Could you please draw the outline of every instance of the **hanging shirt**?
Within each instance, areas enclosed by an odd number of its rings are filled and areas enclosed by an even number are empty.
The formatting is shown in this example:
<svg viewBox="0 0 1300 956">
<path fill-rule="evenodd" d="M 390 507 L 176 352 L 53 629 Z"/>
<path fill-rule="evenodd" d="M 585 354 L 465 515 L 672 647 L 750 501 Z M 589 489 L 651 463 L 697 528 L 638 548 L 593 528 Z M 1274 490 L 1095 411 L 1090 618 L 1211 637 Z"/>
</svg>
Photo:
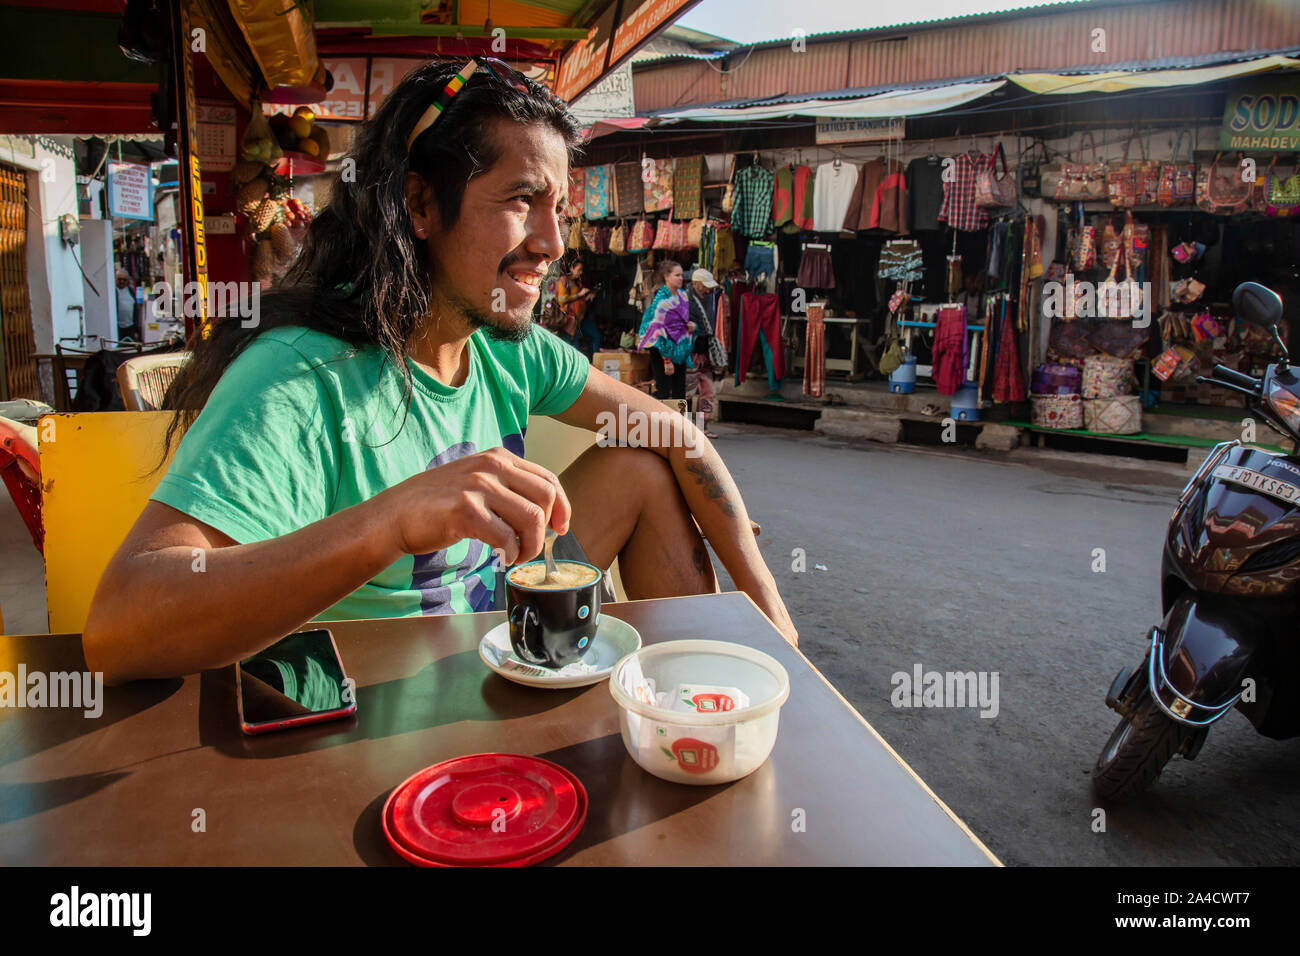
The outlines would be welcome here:
<svg viewBox="0 0 1300 956">
<path fill-rule="evenodd" d="M 953 229 L 970 232 L 979 230 L 987 226 L 989 219 L 986 209 L 975 205 L 976 179 L 981 172 L 992 169 L 992 157 L 986 154 L 978 154 L 973 158 L 967 153 L 961 153 L 955 159 L 952 181 L 944 183 L 944 200 L 938 219 L 947 222 Z"/>
<path fill-rule="evenodd" d="M 793 221 L 784 231 L 791 232 L 810 230 L 814 229 L 814 177 L 811 168 L 801 164 L 795 168 L 793 176 Z"/>
<path fill-rule="evenodd" d="M 908 165 L 906 173 L 907 185 L 907 231 L 911 232 L 940 229 L 938 217 L 944 200 L 943 168 L 941 159 L 937 155 L 932 157 L 922 157 L 914 160 Z"/>
<path fill-rule="evenodd" d="M 815 177 L 814 200 L 814 230 L 821 232 L 840 232 L 857 184 L 859 170 L 853 164 L 836 161 L 819 166 Z"/>
<path fill-rule="evenodd" d="M 773 205 L 772 210 L 773 225 L 779 229 L 792 223 L 794 206 L 793 183 L 793 167 L 787 165 L 776 169 L 774 176 Z"/>
<path fill-rule="evenodd" d="M 737 172 L 734 178 L 734 203 L 731 215 L 731 227 L 741 236 L 757 239 L 765 236 L 772 230 L 772 210 L 775 173 L 755 163 Z"/>
</svg>

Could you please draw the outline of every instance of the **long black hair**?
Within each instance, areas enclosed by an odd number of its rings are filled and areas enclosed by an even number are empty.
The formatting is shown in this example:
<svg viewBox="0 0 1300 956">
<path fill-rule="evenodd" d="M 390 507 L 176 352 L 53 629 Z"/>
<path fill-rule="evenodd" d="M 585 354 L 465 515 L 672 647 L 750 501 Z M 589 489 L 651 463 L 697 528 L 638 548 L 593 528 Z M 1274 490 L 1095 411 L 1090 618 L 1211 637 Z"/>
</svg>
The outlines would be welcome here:
<svg viewBox="0 0 1300 956">
<path fill-rule="evenodd" d="M 191 357 L 166 392 L 163 408 L 177 412 L 167 430 L 164 456 L 192 424 L 227 368 L 259 334 L 284 325 L 302 326 L 329 334 L 355 347 L 380 346 L 404 376 L 404 401 L 409 405 L 413 381 L 405 357 L 406 346 L 429 310 L 431 286 L 424 241 L 415 236 L 406 201 L 406 175 L 409 170 L 421 175 L 431 190 L 443 230 L 456 225 L 469 179 L 493 167 L 509 146 L 491 132 L 500 119 L 523 124 L 545 124 L 562 134 L 571 164 L 577 155 L 581 128 L 563 101 L 541 86 L 528 80 L 522 90 L 501 82 L 484 69 L 478 70 L 452 99 L 437 121 L 414 141 L 408 157 L 406 141 L 417 121 L 457 72 L 464 61 L 434 61 L 410 73 L 384 101 L 371 120 L 363 124 L 330 187 L 329 200 L 309 225 L 301 248 L 283 283 L 262 297 L 259 320 L 251 329 L 234 320 L 216 321 L 208 337 L 194 341 Z"/>
</svg>

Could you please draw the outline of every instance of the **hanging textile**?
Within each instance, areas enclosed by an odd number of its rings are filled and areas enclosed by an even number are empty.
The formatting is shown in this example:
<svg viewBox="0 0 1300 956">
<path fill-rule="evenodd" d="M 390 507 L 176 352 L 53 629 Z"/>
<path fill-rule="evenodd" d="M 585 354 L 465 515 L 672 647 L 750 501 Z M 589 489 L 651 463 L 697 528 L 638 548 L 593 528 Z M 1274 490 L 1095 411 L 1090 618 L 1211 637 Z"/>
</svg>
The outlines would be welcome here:
<svg viewBox="0 0 1300 956">
<path fill-rule="evenodd" d="M 775 293 L 759 294 L 747 292 L 740 299 L 740 321 L 736 375 L 736 385 L 743 383 L 755 346 L 761 338 L 766 346 L 764 352 L 765 360 L 770 356 L 769 379 L 779 380 L 785 376 L 779 322 L 779 298 Z"/>
<path fill-rule="evenodd" d="M 995 362 L 993 396 L 994 402 L 1021 402 L 1026 400 L 1026 389 L 1018 354 L 1018 347 L 1015 329 L 1004 299 L 999 334 L 998 348 Z"/>
<path fill-rule="evenodd" d="M 734 179 L 735 200 L 731 215 L 731 227 L 739 236 L 761 240 L 772 228 L 772 196 L 775 180 L 775 174 L 757 163 L 736 172 Z"/>
<path fill-rule="evenodd" d="M 961 153 L 955 157 L 952 180 L 944 182 L 944 199 L 938 218 L 956 230 L 969 232 L 978 230 L 987 226 L 989 219 L 986 208 L 975 206 L 976 180 L 979 174 L 992 169 L 992 157 L 981 153 L 973 157 L 968 153 Z"/>
<path fill-rule="evenodd" d="M 582 218 L 585 214 L 585 183 L 586 167 L 576 167 L 570 169 L 569 182 L 569 191 L 564 210 L 565 216 L 570 219 Z"/>
<path fill-rule="evenodd" d="M 673 174 L 673 206 L 677 219 L 693 219 L 702 217 L 702 179 L 704 159 L 703 155 L 677 158 Z"/>
<path fill-rule="evenodd" d="M 614 214 L 619 217 L 632 217 L 641 214 L 644 209 L 644 191 L 641 179 L 641 166 L 635 162 L 614 164 Z"/>
<path fill-rule="evenodd" d="M 803 392 L 812 397 L 822 397 L 824 390 L 825 358 L 825 328 L 824 315 L 825 307 L 823 303 L 814 303 L 807 306 L 807 326 Z"/>
<path fill-rule="evenodd" d="M 644 209 L 646 213 L 671 209 L 673 202 L 673 176 L 674 160 L 670 159 L 657 160 L 646 158 L 641 163 L 642 174 Z"/>
<path fill-rule="evenodd" d="M 585 219 L 594 220 L 608 217 L 611 213 L 610 192 L 610 165 L 587 167 L 585 185 Z"/>
<path fill-rule="evenodd" d="M 936 313 L 936 326 L 933 350 L 933 378 L 939 393 L 945 395 L 955 394 L 963 384 L 968 357 L 968 346 L 966 334 L 966 308 L 961 306 L 953 306 L 938 309 Z"/>
</svg>

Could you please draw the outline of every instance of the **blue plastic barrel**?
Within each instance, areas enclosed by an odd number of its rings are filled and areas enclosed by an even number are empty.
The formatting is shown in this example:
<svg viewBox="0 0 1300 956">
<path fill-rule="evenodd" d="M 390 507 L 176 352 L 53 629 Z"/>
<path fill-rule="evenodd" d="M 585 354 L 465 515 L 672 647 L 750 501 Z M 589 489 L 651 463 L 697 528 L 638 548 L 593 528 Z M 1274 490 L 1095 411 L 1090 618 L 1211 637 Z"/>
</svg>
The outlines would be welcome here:
<svg viewBox="0 0 1300 956">
<path fill-rule="evenodd" d="M 913 356 L 905 358 L 903 363 L 889 377 L 889 389 L 891 393 L 909 394 L 915 392 L 916 372 L 917 359 Z"/>
<path fill-rule="evenodd" d="M 979 420 L 978 390 L 976 383 L 967 382 L 951 398 L 951 415 L 954 419 L 964 421 Z"/>
</svg>

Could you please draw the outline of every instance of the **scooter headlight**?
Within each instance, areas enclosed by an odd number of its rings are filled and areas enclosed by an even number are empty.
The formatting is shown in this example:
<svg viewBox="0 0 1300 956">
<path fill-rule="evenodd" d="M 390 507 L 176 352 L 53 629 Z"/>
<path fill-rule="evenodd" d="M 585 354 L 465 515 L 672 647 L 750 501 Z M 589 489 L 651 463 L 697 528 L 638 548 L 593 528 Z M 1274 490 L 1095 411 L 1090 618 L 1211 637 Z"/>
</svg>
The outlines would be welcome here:
<svg viewBox="0 0 1300 956">
<path fill-rule="evenodd" d="M 1286 387 L 1275 381 L 1270 383 L 1265 399 L 1267 406 L 1294 432 L 1300 432 L 1300 397 Z"/>
</svg>

